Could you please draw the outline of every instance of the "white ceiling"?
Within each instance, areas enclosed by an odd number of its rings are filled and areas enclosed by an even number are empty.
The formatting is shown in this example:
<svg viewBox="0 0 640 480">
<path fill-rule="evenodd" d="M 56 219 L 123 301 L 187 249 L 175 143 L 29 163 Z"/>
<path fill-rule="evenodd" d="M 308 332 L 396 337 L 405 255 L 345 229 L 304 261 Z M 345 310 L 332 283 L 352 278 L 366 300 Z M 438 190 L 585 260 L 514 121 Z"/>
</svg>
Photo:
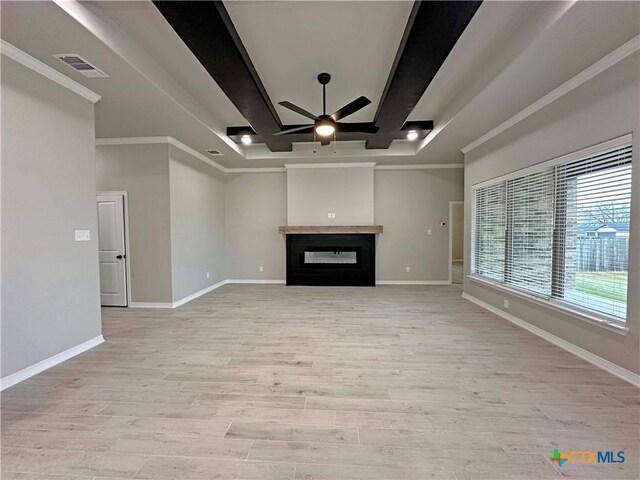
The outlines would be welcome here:
<svg viewBox="0 0 640 480">
<path fill-rule="evenodd" d="M 1 2 L 2 38 L 104 97 L 96 105 L 96 137 L 172 136 L 200 152 L 212 147 L 225 153 L 215 160 L 227 167 L 274 167 L 295 161 L 312 162 L 316 159 L 309 144 L 296 144 L 292 153 L 272 153 L 260 145 L 245 149 L 230 144 L 224 133 L 226 126 L 247 123 L 150 2 L 86 2 L 65 4 L 64 9 L 50 2 Z M 320 155 L 346 161 L 372 161 L 382 164 L 437 163 L 461 162 L 460 149 L 567 80 L 640 32 L 640 2 L 484 2 L 409 118 L 435 120 L 436 129 L 422 145 L 397 140 L 388 151 L 365 151 L 363 144 L 339 144 L 336 157 L 327 146 Z M 412 4 L 408 2 L 251 2 L 224 2 L 274 104 L 286 99 L 316 113 L 321 109 L 321 91 L 314 77 L 321 71 L 329 71 L 334 76 L 328 90 L 328 110 L 332 111 L 362 94 L 375 102 L 349 121 L 372 120 Z M 56 53 L 78 53 L 110 75 L 108 79 L 87 79 L 51 57 Z M 303 123 L 305 119 L 278 106 L 278 112 L 284 123 Z"/>
<path fill-rule="evenodd" d="M 236 29 L 283 123 L 288 124 L 308 123 L 307 119 L 277 104 L 281 101 L 287 100 L 316 114 L 322 113 L 322 89 L 316 78 L 319 73 L 328 72 L 333 76 L 327 88 L 327 113 L 330 114 L 363 94 L 373 103 L 349 117 L 346 121 L 372 121 L 376 111 L 413 5 L 412 1 L 348 2 L 284 2 L 226 1 L 225 5 Z"/>
</svg>

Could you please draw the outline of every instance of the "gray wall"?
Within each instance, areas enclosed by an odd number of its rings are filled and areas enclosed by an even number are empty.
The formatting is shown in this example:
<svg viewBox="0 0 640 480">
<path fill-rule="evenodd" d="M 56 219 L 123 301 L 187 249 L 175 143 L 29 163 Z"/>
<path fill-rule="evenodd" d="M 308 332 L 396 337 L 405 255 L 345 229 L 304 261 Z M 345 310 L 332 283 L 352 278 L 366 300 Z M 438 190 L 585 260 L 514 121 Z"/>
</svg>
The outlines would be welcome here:
<svg viewBox="0 0 640 480">
<path fill-rule="evenodd" d="M 463 169 L 452 169 L 404 170 L 375 170 L 375 223 L 384 226 L 384 233 L 378 236 L 377 251 L 377 270 L 376 275 L 378 280 L 407 281 L 448 281 L 449 271 L 449 226 L 441 227 L 438 223 L 441 219 L 448 223 L 449 211 L 449 201 L 463 200 Z M 433 230 L 431 236 L 427 235 L 429 229 Z M 410 267 L 409 273 L 404 269 Z"/>
<path fill-rule="evenodd" d="M 438 219 L 448 220 L 449 200 L 461 200 L 463 193 L 463 169 L 399 170 L 382 170 L 373 172 L 364 168 L 338 168 L 334 169 L 318 169 L 313 171 L 329 170 L 340 176 L 342 170 L 358 171 L 366 179 L 360 183 L 366 185 L 368 181 L 366 177 L 373 178 L 375 186 L 368 189 L 374 192 L 371 210 L 375 210 L 375 223 L 383 225 L 385 230 L 378 240 L 377 276 L 378 280 L 409 281 L 448 281 L 448 227 L 438 227 Z M 278 226 L 287 224 L 287 205 L 292 209 L 287 199 L 287 176 L 308 169 L 290 170 L 286 173 L 226 174 L 226 240 L 228 256 L 228 279 L 285 280 L 285 240 L 277 231 Z M 365 222 L 344 222 L 339 217 L 341 211 L 350 216 L 347 196 L 341 203 L 332 204 L 336 215 L 335 224 L 360 224 Z M 327 224 L 325 208 L 317 211 L 313 221 L 304 221 L 305 216 L 296 217 L 296 224 Z M 317 175 L 303 175 L 310 191 L 317 182 Z M 306 186 L 298 181 L 295 187 L 303 191 Z M 406 265 L 411 267 L 411 273 L 404 272 Z M 305 206 L 313 199 L 302 199 Z M 304 209 L 293 208 L 297 215 Z M 427 236 L 427 229 L 432 229 L 433 235 Z M 265 272 L 258 272 L 261 264 Z M 350 178 L 356 185 L 359 180 Z"/>
<path fill-rule="evenodd" d="M 226 174 L 225 197 L 226 206 L 225 211 L 228 279 L 239 279 L 285 280 L 285 241 L 283 236 L 278 233 L 278 226 L 287 224 L 287 202 L 286 173 L 247 173 L 245 174 Z M 258 272 L 262 264 L 264 271 Z"/>
<path fill-rule="evenodd" d="M 131 301 L 136 302 L 151 302 L 168 303 L 172 302 L 170 201 L 169 162 L 168 144 L 155 144 L 151 145 L 117 145 L 96 147 L 97 189 L 103 191 L 128 191 L 129 230 L 131 277 Z"/>
<path fill-rule="evenodd" d="M 454 204 L 452 207 L 452 217 L 450 226 L 452 233 L 452 260 L 464 260 L 464 204 Z"/>
<path fill-rule="evenodd" d="M 628 58 L 494 139 L 471 152 L 465 158 L 465 178 L 466 198 L 471 198 L 472 185 L 529 166 L 632 132 L 634 139 L 633 165 L 634 185 L 632 208 L 629 271 L 628 335 L 621 335 L 584 321 L 465 278 L 464 291 L 498 308 L 502 308 L 504 297 L 510 300 L 509 313 L 591 352 L 635 372 L 639 372 L 640 286 L 640 205 L 639 177 L 638 112 L 640 84 L 637 53 Z M 471 204 L 467 201 L 465 213 L 466 230 L 465 239 L 466 256 L 470 259 L 470 214 Z"/>
<path fill-rule="evenodd" d="M 1 209 L 2 223 L 2 278 L 1 282 L 2 378 L 93 338 L 101 334 L 97 234 L 96 192 L 94 150 L 94 107 L 92 103 L 2 55 L 1 157 L 2 161 Z M 90 229 L 91 242 L 74 242 L 75 229 Z"/>
<path fill-rule="evenodd" d="M 374 175 L 373 166 L 367 167 L 313 168 L 287 168 L 287 213 L 288 225 L 372 225 L 374 218 Z M 336 218 L 328 219 L 328 212 L 336 213 Z"/>
<path fill-rule="evenodd" d="M 225 208 L 223 175 L 219 171 L 175 147 L 169 146 L 170 162 L 169 168 L 170 186 L 172 274 L 173 302 L 181 299 L 226 279 L 225 260 Z M 209 271 L 210 279 L 206 276 Z"/>
</svg>

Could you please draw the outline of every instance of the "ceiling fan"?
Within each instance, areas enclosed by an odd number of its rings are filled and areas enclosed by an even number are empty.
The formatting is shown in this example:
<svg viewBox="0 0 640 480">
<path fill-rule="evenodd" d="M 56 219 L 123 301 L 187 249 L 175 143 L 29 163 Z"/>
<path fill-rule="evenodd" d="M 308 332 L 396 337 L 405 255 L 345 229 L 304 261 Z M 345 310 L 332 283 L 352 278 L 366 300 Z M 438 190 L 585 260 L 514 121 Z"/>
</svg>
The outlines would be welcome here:
<svg viewBox="0 0 640 480">
<path fill-rule="evenodd" d="M 302 108 L 290 102 L 286 101 L 279 102 L 280 105 L 308 118 L 314 120 L 314 124 L 295 127 L 273 133 L 274 136 L 284 135 L 294 133 L 303 133 L 314 131 L 320 138 L 320 142 L 322 146 L 330 144 L 331 138 L 336 132 L 344 132 L 375 133 L 378 131 L 378 127 L 373 124 L 354 124 L 339 122 L 339 120 L 358 111 L 371 103 L 368 98 L 361 96 L 330 115 L 326 115 L 326 85 L 331 81 L 331 75 L 328 73 L 320 73 L 317 78 L 323 89 L 323 113 L 317 116 Z"/>
</svg>

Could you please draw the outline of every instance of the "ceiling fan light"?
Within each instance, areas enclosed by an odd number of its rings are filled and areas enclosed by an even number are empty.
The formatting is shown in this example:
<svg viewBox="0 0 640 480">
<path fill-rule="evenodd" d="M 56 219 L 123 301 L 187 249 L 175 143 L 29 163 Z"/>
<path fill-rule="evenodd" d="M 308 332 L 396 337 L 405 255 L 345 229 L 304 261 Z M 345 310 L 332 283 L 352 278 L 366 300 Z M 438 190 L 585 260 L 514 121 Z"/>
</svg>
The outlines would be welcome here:
<svg viewBox="0 0 640 480">
<path fill-rule="evenodd" d="M 244 145 L 248 145 L 252 143 L 252 139 L 250 135 L 244 135 L 241 137 L 241 141 Z"/>
<path fill-rule="evenodd" d="M 320 122 L 315 128 L 315 132 L 320 136 L 326 137 L 327 136 L 333 135 L 335 129 L 334 125 L 330 122 Z"/>
<path fill-rule="evenodd" d="M 415 130 L 410 130 L 407 134 L 407 139 L 411 141 L 413 141 L 417 139 L 418 137 L 419 136 L 417 131 Z"/>
</svg>

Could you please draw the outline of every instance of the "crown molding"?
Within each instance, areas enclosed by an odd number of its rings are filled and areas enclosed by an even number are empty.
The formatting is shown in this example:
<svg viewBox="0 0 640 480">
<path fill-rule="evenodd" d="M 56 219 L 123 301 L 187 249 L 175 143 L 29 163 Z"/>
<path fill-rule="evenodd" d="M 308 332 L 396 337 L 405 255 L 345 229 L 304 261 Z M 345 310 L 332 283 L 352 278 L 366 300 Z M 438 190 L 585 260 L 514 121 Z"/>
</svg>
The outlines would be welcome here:
<svg viewBox="0 0 640 480">
<path fill-rule="evenodd" d="M 226 168 L 224 172 L 232 174 L 239 173 L 282 173 L 286 172 L 286 168 L 282 167 L 272 167 L 258 168 L 260 167 L 252 168 L 245 168 L 239 167 L 241 168 Z"/>
<path fill-rule="evenodd" d="M 152 137 L 131 137 L 109 138 L 96 138 L 95 142 L 96 146 L 115 145 L 165 144 L 170 144 L 182 150 L 200 160 L 216 168 L 222 172 L 232 174 L 239 173 L 285 173 L 287 169 L 334 168 L 372 168 L 375 170 L 416 170 L 439 169 L 452 169 L 465 168 L 463 163 L 442 164 L 378 165 L 374 162 L 319 163 L 297 164 L 287 164 L 283 167 L 236 167 L 225 167 L 202 154 L 194 149 L 172 137 L 168 136 L 154 136 Z"/>
<path fill-rule="evenodd" d="M 453 169 L 464 168 L 464 163 L 453 163 L 451 164 L 419 164 L 397 165 L 379 165 L 375 166 L 374 170 L 416 170 L 439 169 Z"/>
<path fill-rule="evenodd" d="M 4 40 L 0 40 L 0 52 L 4 55 L 60 85 L 88 100 L 95 104 L 101 99 L 101 96 L 42 62 Z"/>
<path fill-rule="evenodd" d="M 376 163 L 374 162 L 349 162 L 345 163 L 319 163 L 297 164 L 286 164 L 283 166 L 287 169 L 307 169 L 314 168 L 312 169 L 323 168 L 371 168 L 375 167 Z"/>
<path fill-rule="evenodd" d="M 525 119 L 593 78 L 604 71 L 610 68 L 634 53 L 640 50 L 640 34 L 633 38 L 605 56 L 575 76 L 559 86 L 487 133 L 461 149 L 464 154 L 470 153 L 469 152 L 519 123 Z"/>
<path fill-rule="evenodd" d="M 131 137 L 109 138 L 96 138 L 95 143 L 96 146 L 114 145 L 129 145 L 152 144 L 168 144 L 180 149 L 186 153 L 219 170 L 224 173 L 229 169 L 216 162 L 208 158 L 203 154 L 174 138 L 169 136 L 156 136 L 154 137 Z"/>
</svg>

